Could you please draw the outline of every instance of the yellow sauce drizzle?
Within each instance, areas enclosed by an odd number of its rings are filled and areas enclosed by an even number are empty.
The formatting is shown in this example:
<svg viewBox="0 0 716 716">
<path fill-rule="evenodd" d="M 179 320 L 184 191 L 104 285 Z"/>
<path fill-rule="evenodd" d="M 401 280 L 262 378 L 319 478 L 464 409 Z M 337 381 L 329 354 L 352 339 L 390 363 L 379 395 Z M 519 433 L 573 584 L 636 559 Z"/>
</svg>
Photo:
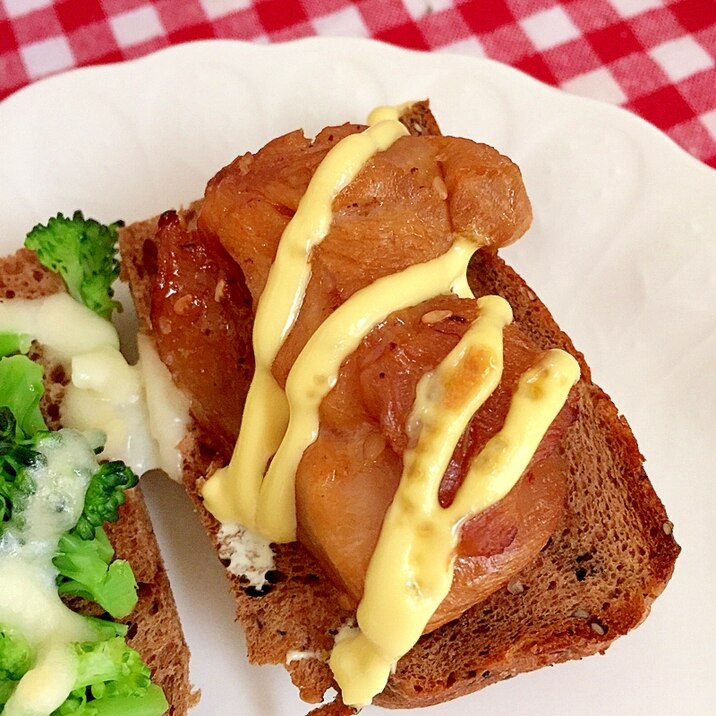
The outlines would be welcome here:
<svg viewBox="0 0 716 716">
<path fill-rule="evenodd" d="M 491 394 L 500 377 L 486 367 L 494 360 L 497 338 L 491 335 L 492 346 L 480 345 L 469 330 L 445 362 L 436 369 L 437 377 L 425 376 L 418 389 L 412 417 L 423 423 L 416 447 L 404 454 L 404 469 L 396 495 L 385 517 L 380 536 L 367 571 L 363 597 L 357 611 L 358 627 L 335 644 L 330 663 L 346 705 L 365 705 L 384 688 L 395 662 L 415 645 L 430 618 L 450 590 L 455 549 L 459 538 L 459 527 L 466 519 L 498 502 L 512 489 L 529 463 L 547 429 L 561 409 L 573 384 L 579 377 L 579 366 L 572 356 L 560 350 L 549 351 L 521 377 L 503 427 L 474 459 L 452 505 L 443 509 L 437 500 L 439 485 L 457 440 L 470 418 L 473 405 Z M 478 384 L 463 397 L 450 387 L 463 384 L 455 375 L 461 371 L 475 375 Z M 453 363 L 456 351 L 462 356 Z"/>
<path fill-rule="evenodd" d="M 373 109 L 369 114 L 367 118 L 367 122 L 369 125 L 373 125 L 385 120 L 399 121 L 401 116 L 415 103 L 410 101 L 397 105 L 380 106 Z"/>
<path fill-rule="evenodd" d="M 289 411 L 285 395 L 273 376 L 271 368 L 281 346 L 296 320 L 310 277 L 310 252 L 328 233 L 332 220 L 332 201 L 355 177 L 364 165 L 375 153 L 385 150 L 409 131 L 396 119 L 380 120 L 362 133 L 347 136 L 330 150 L 314 174 L 294 216 L 285 229 L 256 312 L 253 336 L 256 369 L 246 400 L 240 434 L 229 466 L 218 470 L 203 487 L 203 495 L 207 508 L 220 522 L 238 522 L 251 529 L 256 528 L 256 514 L 264 473 L 269 460 L 279 447 L 288 423 Z"/>
<path fill-rule="evenodd" d="M 275 542 L 287 542 L 296 540 L 295 491 L 295 475 L 303 453 L 316 439 L 319 426 L 319 407 L 322 400 L 335 385 L 340 367 L 344 359 L 356 350 L 362 339 L 378 324 L 394 311 L 416 305 L 436 295 L 447 292 L 464 275 L 470 258 L 479 245 L 475 239 L 460 238 L 456 241 L 447 252 L 433 260 L 411 266 L 396 274 L 381 278 L 357 292 L 330 315 L 311 337 L 291 368 L 286 384 L 286 395 L 290 408 L 290 419 L 286 433 L 273 459 L 262 484 L 258 507 L 257 527 L 259 532 Z"/>
<path fill-rule="evenodd" d="M 468 473 L 451 506 L 442 509 L 437 499 L 439 486 L 454 449 L 469 420 L 499 384 L 502 373 L 502 330 L 513 318 L 508 303 L 496 295 L 478 299 L 479 316 L 444 361 L 420 381 L 407 429 L 413 445 L 404 455 L 404 470 L 367 571 L 364 594 L 357 613 L 358 628 L 346 630 L 337 638 L 330 664 L 347 705 L 364 705 L 383 689 L 396 662 L 417 642 L 426 624 L 450 590 L 455 549 L 463 521 L 501 500 L 517 482 L 580 374 L 576 359 L 561 350 L 548 351 L 521 377 L 503 427 L 471 461 Z M 295 474 L 304 451 L 318 436 L 319 404 L 336 383 L 341 363 L 373 328 L 391 313 L 449 290 L 461 297 L 473 297 L 465 275 L 471 254 L 484 243 L 484 236 L 457 237 L 452 247 L 440 257 L 379 280 L 355 293 L 318 328 L 294 363 L 283 392 L 271 374 L 272 363 L 298 315 L 310 276 L 310 251 L 327 235 L 332 219 L 331 203 L 375 152 L 384 150 L 408 131 L 397 121 L 410 104 L 378 108 L 369 115 L 370 128 L 364 133 L 347 137 L 329 152 L 312 179 L 296 213 L 284 232 L 257 310 L 254 333 L 256 372 L 248 394 L 240 436 L 230 464 L 213 475 L 202 490 L 207 508 L 222 522 L 239 522 L 276 542 L 295 540 Z"/>
</svg>

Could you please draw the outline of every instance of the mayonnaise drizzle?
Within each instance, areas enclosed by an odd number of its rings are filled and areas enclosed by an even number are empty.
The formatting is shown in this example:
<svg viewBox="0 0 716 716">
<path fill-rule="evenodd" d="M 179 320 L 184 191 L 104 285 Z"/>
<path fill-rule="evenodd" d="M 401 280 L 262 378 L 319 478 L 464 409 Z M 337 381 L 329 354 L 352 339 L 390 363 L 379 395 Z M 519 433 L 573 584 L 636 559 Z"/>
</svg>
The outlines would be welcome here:
<svg viewBox="0 0 716 716">
<path fill-rule="evenodd" d="M 357 706 L 369 703 L 385 686 L 396 661 L 415 645 L 428 621 L 450 590 L 460 525 L 467 519 L 499 501 L 512 489 L 528 465 L 549 426 L 563 406 L 569 391 L 580 375 L 576 359 L 561 350 L 548 351 L 520 379 L 503 427 L 471 461 L 467 475 L 450 507 L 442 508 L 437 499 L 439 486 L 456 442 L 478 406 L 489 396 L 499 382 L 502 358 L 497 359 L 499 324 L 506 315 L 503 308 L 497 308 L 488 336 L 470 335 L 475 328 L 479 334 L 482 315 L 435 372 L 422 378 L 410 419 L 421 424 L 417 446 L 404 454 L 404 470 L 394 499 L 386 514 L 379 539 L 367 570 L 363 596 L 357 611 L 358 628 L 334 646 L 330 664 L 346 704 Z M 465 376 L 472 374 L 475 384 L 470 388 Z"/>
<path fill-rule="evenodd" d="M 266 285 L 257 305 L 253 335 L 256 368 L 246 400 L 239 437 L 229 466 L 219 470 L 205 483 L 202 493 L 207 507 L 220 522 L 238 522 L 251 529 L 256 527 L 257 507 L 267 464 L 278 448 L 285 433 L 289 418 L 289 409 L 285 394 L 274 378 L 271 369 L 280 348 L 298 316 L 310 277 L 310 252 L 327 236 L 332 220 L 332 201 L 355 177 L 364 165 L 375 153 L 385 150 L 408 131 L 397 119 L 383 119 L 363 132 L 345 137 L 329 151 L 315 172 L 294 216 L 284 230 Z"/>
<path fill-rule="evenodd" d="M 391 105 L 379 106 L 373 109 L 369 114 L 367 118 L 368 125 L 375 125 L 384 120 L 399 121 L 401 116 L 415 103 L 409 101 L 398 105 Z"/>
<path fill-rule="evenodd" d="M 303 453 L 318 436 L 320 403 L 336 384 L 341 364 L 346 357 L 355 351 L 362 340 L 376 325 L 386 319 L 392 312 L 418 304 L 436 295 L 448 292 L 465 272 L 470 258 L 478 246 L 477 241 L 463 238 L 456 241 L 447 252 L 433 260 L 411 266 L 395 274 L 380 278 L 357 292 L 330 315 L 313 334 L 295 361 L 286 382 L 286 395 L 290 408 L 290 420 L 285 434 L 266 474 L 259 496 L 257 529 L 278 543 L 296 540 L 295 493 L 295 475 Z"/>
<path fill-rule="evenodd" d="M 383 688 L 398 659 L 416 643 L 429 620 L 450 589 L 455 550 L 463 521 L 501 500 L 516 484 L 580 374 L 575 358 L 560 350 L 547 351 L 520 379 L 503 427 L 474 458 L 451 506 L 442 509 L 437 498 L 439 486 L 457 442 L 472 417 L 499 384 L 502 372 L 502 332 L 513 316 L 508 303 L 496 295 L 478 299 L 478 318 L 437 368 L 422 378 L 406 428 L 415 445 L 404 453 L 404 470 L 367 571 L 364 594 L 357 612 L 358 626 L 337 637 L 330 663 L 346 704 L 359 706 L 370 702 Z M 319 167 L 282 239 L 255 317 L 254 344 L 257 367 L 246 404 L 240 436 L 230 465 L 214 474 L 203 489 L 206 506 L 222 522 L 237 520 L 279 543 L 296 539 L 295 475 L 304 451 L 318 436 L 320 402 L 335 385 L 341 363 L 377 324 L 391 313 L 449 291 L 463 298 L 473 297 L 465 275 L 470 256 L 484 243 L 484 236 L 458 236 L 445 255 L 378 280 L 354 294 L 328 317 L 310 338 L 289 372 L 284 393 L 273 378 L 271 367 L 300 310 L 310 275 L 310 251 L 327 233 L 332 219 L 331 202 L 375 151 L 386 148 L 406 131 L 397 120 L 410 104 L 378 108 L 369 115 L 370 130 L 341 140 Z M 363 149 L 363 160 L 354 153 L 353 144 L 380 127 L 387 133 L 383 142 Z"/>
</svg>

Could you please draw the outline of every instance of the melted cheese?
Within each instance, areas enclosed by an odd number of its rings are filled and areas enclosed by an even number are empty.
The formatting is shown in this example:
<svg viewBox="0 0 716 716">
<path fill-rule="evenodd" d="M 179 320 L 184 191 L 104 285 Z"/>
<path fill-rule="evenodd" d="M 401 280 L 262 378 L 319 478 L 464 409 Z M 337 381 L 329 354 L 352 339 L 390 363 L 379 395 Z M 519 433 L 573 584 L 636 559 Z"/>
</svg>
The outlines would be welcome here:
<svg viewBox="0 0 716 716">
<path fill-rule="evenodd" d="M 19 299 L 0 301 L 0 326 L 4 332 L 14 332 L 27 334 L 49 349 L 57 360 L 68 365 L 74 355 L 90 352 L 107 346 L 119 350 L 119 341 L 116 331 L 112 325 L 64 293 L 59 293 L 51 296 L 31 300 Z"/>
<path fill-rule="evenodd" d="M 4 716 L 46 716 L 51 713 L 64 702 L 71 691 L 77 675 L 77 659 L 68 644 L 61 641 L 52 641 L 46 646 L 32 669 L 24 675 L 5 705 L 3 712 Z"/>
<path fill-rule="evenodd" d="M 289 664 L 298 661 L 309 659 L 313 659 L 324 662 L 328 660 L 330 653 L 323 650 L 289 650 L 286 655 L 284 664 Z"/>
<path fill-rule="evenodd" d="M 57 571 L 51 563 L 61 535 L 76 523 L 83 508 L 85 492 L 91 476 L 99 468 L 89 443 L 78 433 L 71 430 L 62 430 L 41 440 L 35 448 L 45 456 L 46 462 L 29 469 L 30 475 L 37 487 L 26 508 L 24 522 L 20 525 L 10 523 L 0 540 L 0 624 L 11 632 L 17 633 L 28 642 L 34 655 L 33 666 L 22 678 L 6 705 L 3 713 L 7 716 L 46 716 L 64 702 L 72 687 L 76 676 L 77 660 L 70 647 L 70 643 L 90 641 L 97 638 L 97 631 L 91 622 L 66 607 L 59 597 L 55 583 Z"/>
<path fill-rule="evenodd" d="M 272 375 L 271 368 L 281 346 L 294 324 L 301 307 L 310 276 L 310 253 L 326 236 L 332 223 L 332 201 L 355 177 L 367 161 L 376 153 L 387 149 L 408 130 L 397 120 L 383 120 L 361 133 L 347 136 L 328 152 L 314 174 L 294 216 L 284 231 L 264 289 L 257 306 L 253 336 L 253 342 L 256 366 L 254 376 L 247 396 L 240 433 L 230 465 L 216 472 L 206 483 L 202 492 L 207 508 L 220 522 L 238 522 L 253 530 L 256 526 L 257 510 L 262 481 L 267 464 L 278 448 L 284 435 L 289 420 L 289 407 L 284 393 Z"/>
<path fill-rule="evenodd" d="M 19 553 L 29 558 L 28 550 L 44 549 L 37 556 L 46 561 L 52 558 L 60 536 L 75 525 L 83 509 L 85 493 L 91 477 L 98 468 L 94 453 L 83 436 L 72 429 L 46 435 L 35 447 L 45 458 L 45 463 L 28 468 L 28 474 L 36 486 L 36 491 L 29 500 L 24 512 L 25 520 L 21 527 L 11 526 L 2 538 L 16 538 Z"/>
<path fill-rule="evenodd" d="M 130 366 L 118 350 L 106 346 L 92 352 L 75 355 L 71 362 L 71 384 L 67 386 L 60 413 L 62 424 L 82 430 L 101 430 L 108 436 L 100 457 L 106 459 L 116 459 L 124 461 L 139 475 L 159 464 L 157 444 L 150 434 L 149 419 L 140 372 L 135 366 Z"/>
<path fill-rule="evenodd" d="M 61 420 L 64 425 L 82 430 L 100 430 L 106 434 L 106 442 L 101 458 L 122 460 L 139 474 L 158 466 L 177 480 L 181 466 L 181 457 L 177 446 L 188 422 L 188 402 L 171 382 L 167 370 L 146 344 L 139 338 L 140 363 L 131 367 L 119 351 L 119 339 L 114 326 L 63 292 L 49 296 L 32 300 L 18 299 L 0 301 L 0 326 L 3 332 L 22 333 L 39 342 L 50 358 L 59 361 L 71 376 L 61 408 Z"/>
<path fill-rule="evenodd" d="M 189 420 L 189 400 L 175 385 L 168 369 L 161 360 L 151 338 L 140 334 L 137 338 L 139 357 L 138 365 L 146 398 L 146 408 L 148 412 L 148 421 L 151 435 L 157 443 L 158 459 L 157 466 L 175 481 L 181 481 L 182 467 L 182 456 L 179 445 L 185 435 Z"/>
<path fill-rule="evenodd" d="M 97 635 L 90 622 L 70 610 L 62 603 L 54 583 L 54 575 L 48 563 L 43 567 L 23 561 L 19 557 L 0 556 L 0 573 L 2 577 L 2 589 L 0 593 L 0 624 L 23 636 L 37 655 L 32 668 L 20 681 L 3 712 L 5 716 L 35 714 L 46 716 L 64 702 L 72 688 L 75 679 L 77 664 L 69 648 L 71 642 L 92 641 Z"/>
<path fill-rule="evenodd" d="M 223 560 L 230 560 L 226 568 L 229 573 L 246 578 L 250 586 L 260 590 L 268 583 L 267 574 L 274 569 L 274 556 L 269 543 L 266 539 L 237 524 L 222 524 L 216 536 L 219 550 L 219 557 Z"/>
</svg>

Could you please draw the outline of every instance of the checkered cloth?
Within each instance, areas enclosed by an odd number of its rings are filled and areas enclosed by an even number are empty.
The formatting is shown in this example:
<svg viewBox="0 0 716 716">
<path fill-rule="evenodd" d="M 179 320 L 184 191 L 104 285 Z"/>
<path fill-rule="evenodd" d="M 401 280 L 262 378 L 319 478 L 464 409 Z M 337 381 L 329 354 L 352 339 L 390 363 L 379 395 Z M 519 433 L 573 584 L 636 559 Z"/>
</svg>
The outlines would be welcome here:
<svg viewBox="0 0 716 716">
<path fill-rule="evenodd" d="M 343 0 L 0 0 L 0 98 L 41 77 L 73 67 L 138 57 L 165 46 L 195 39 L 215 37 L 274 42 L 312 35 L 368 36 L 406 47 L 428 50 L 442 49 L 500 60 L 567 91 L 622 105 L 656 125 L 696 157 L 716 168 L 716 0 Z"/>
</svg>

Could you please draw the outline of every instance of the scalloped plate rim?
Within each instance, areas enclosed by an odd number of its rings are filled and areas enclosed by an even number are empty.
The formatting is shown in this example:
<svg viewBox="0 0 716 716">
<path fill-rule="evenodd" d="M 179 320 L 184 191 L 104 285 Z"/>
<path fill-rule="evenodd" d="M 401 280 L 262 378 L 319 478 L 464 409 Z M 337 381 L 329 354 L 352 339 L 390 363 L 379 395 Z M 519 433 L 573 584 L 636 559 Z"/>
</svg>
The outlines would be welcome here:
<svg viewBox="0 0 716 716">
<path fill-rule="evenodd" d="M 0 102 L 0 120 L 35 109 L 45 95 L 72 88 L 78 77 L 83 86 L 108 79 L 134 79 L 140 69 L 157 80 L 175 57 L 195 53 L 198 59 L 216 48 L 217 56 L 277 57 L 283 54 L 301 53 L 306 47 L 319 54 L 336 53 L 349 58 L 371 50 L 379 57 L 418 58 L 421 63 L 441 62 L 461 67 L 483 67 L 489 74 L 503 76 L 510 89 L 516 83 L 532 96 L 549 98 L 549 104 L 567 107 L 578 115 L 587 111 L 629 128 L 630 138 L 636 138 L 639 148 L 667 164 L 668 171 L 703 196 L 712 191 L 716 197 L 716 172 L 692 157 L 653 126 L 624 109 L 562 92 L 510 67 L 491 60 L 449 53 L 425 53 L 358 38 L 306 38 L 282 44 L 260 45 L 234 40 L 209 40 L 178 45 L 126 62 L 85 67 L 48 77 L 22 89 Z M 701 544 L 694 536 L 706 523 L 705 509 L 716 499 L 715 487 L 705 486 L 706 499 L 670 496 L 666 505 L 691 517 L 691 522 L 677 521 L 681 545 L 686 548 L 677 566 L 675 579 L 655 606 L 653 616 L 633 635 L 618 641 L 610 651 L 613 658 L 565 663 L 557 671 L 542 669 L 458 701 L 438 706 L 421 713 L 456 716 L 469 706 L 501 712 L 550 715 L 574 713 L 583 696 L 591 709 L 609 709 L 610 692 L 601 688 L 605 679 L 614 678 L 616 687 L 621 686 L 629 703 L 641 703 L 636 695 L 628 693 L 629 675 L 615 669 L 629 670 L 633 659 L 642 659 L 636 674 L 643 684 L 665 672 L 667 665 L 663 658 L 648 664 L 643 649 L 662 639 L 657 630 L 671 627 L 678 618 L 691 619 L 697 608 L 683 616 L 682 602 L 692 598 L 701 578 L 698 569 Z M 237 629 L 230 629 L 231 606 L 223 588 L 220 566 L 177 560 L 173 540 L 180 540 L 180 524 L 153 510 L 172 578 L 178 586 L 178 599 L 193 608 L 186 620 L 198 646 L 203 644 L 204 631 L 214 639 L 241 639 Z M 243 644 L 222 644 L 215 649 L 223 661 L 218 673 L 227 678 L 227 669 L 235 668 L 242 678 L 242 693 L 226 690 L 247 702 L 248 713 L 273 714 L 278 707 L 304 714 L 283 670 L 246 665 Z M 673 703 L 683 704 L 683 698 L 698 699 L 698 704 L 689 711 L 695 713 L 716 697 L 716 685 L 707 672 L 708 658 L 703 658 L 688 674 L 698 674 L 700 689 L 694 689 L 684 698 L 679 691 L 679 682 L 674 686 L 663 676 L 649 696 L 653 716 L 674 712 Z M 221 684 L 206 681 L 206 673 L 215 674 L 214 655 L 197 651 L 195 661 L 205 680 L 197 685 L 205 689 L 207 700 L 193 713 L 224 713 Z M 201 621 L 202 607 L 193 596 L 193 575 L 185 575 L 186 569 L 197 569 L 211 586 L 212 603 L 222 619 L 219 628 Z M 176 486 L 163 483 L 156 485 L 151 480 L 145 485 L 153 508 L 159 499 L 168 501 L 182 516 L 179 522 L 192 520 Z M 673 632 L 666 641 L 681 655 L 686 670 L 686 644 Z M 706 229 L 716 234 L 716 214 L 703 214 Z M 579 692 L 576 702 L 564 695 L 564 684 Z M 715 248 L 697 247 L 700 256 L 710 258 Z M 663 475 L 657 475 L 661 482 L 659 489 L 674 491 Z M 536 694 L 543 693 L 554 700 L 537 701 Z M 195 525 L 192 539 L 203 540 Z M 6 249 L 15 243 L 0 236 Z M 276 695 L 268 699 L 264 695 L 266 688 Z M 660 468 L 658 458 L 648 470 Z M 202 553 L 214 563 L 207 547 Z M 617 404 L 624 407 L 617 390 Z M 534 285 L 541 295 L 544 286 Z M 706 416 L 706 429 L 712 424 Z"/>
<path fill-rule="evenodd" d="M 343 38 L 314 36 L 266 45 L 227 38 L 204 39 L 184 42 L 162 48 L 142 56 L 126 60 L 73 68 L 43 77 L 15 91 L 0 102 L 0 110 L 5 109 L 5 105 L 36 91 L 42 91 L 50 83 L 63 83 L 76 75 L 123 72 L 130 72 L 138 66 L 166 60 L 166 56 L 196 48 L 221 45 L 238 47 L 259 53 L 286 50 L 291 51 L 304 45 L 322 46 L 327 51 L 345 52 L 348 45 L 352 45 L 351 52 L 356 48 L 381 47 L 381 51 L 403 55 L 410 54 L 421 57 L 433 56 L 438 53 L 399 47 L 380 40 L 352 37 Z M 624 108 L 591 98 L 568 93 L 509 65 L 487 57 L 476 57 L 463 55 L 449 50 L 439 53 L 442 57 L 452 57 L 461 62 L 478 63 L 511 74 L 513 78 L 531 85 L 533 91 L 550 93 L 558 101 L 577 102 L 582 105 L 590 105 L 594 111 L 612 113 L 622 117 L 620 121 L 636 122 L 640 129 L 651 134 L 653 139 L 663 143 L 663 148 L 673 152 L 673 156 L 692 164 L 692 168 L 713 174 L 713 170 L 685 150 L 666 134 L 646 120 Z"/>
</svg>

